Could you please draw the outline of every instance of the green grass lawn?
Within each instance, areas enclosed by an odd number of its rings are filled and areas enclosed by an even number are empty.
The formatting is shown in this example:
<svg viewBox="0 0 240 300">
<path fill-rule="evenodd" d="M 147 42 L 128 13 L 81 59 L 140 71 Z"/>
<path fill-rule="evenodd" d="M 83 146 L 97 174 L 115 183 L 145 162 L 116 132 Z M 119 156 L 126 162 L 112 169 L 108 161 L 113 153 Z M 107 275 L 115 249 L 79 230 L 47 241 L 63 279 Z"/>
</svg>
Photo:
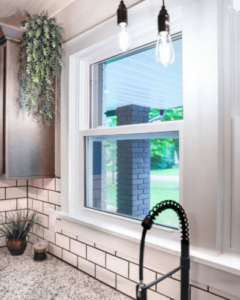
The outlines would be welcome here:
<svg viewBox="0 0 240 300">
<path fill-rule="evenodd" d="M 165 169 L 151 170 L 151 175 L 156 175 L 171 176 L 178 176 L 179 174 L 179 167 L 174 167 L 170 169 Z"/>
<path fill-rule="evenodd" d="M 154 206 L 159 202 L 165 200 L 172 200 L 179 201 L 179 186 L 178 182 L 166 182 L 158 180 L 151 180 L 150 189 L 150 209 Z M 174 227 L 178 227 L 178 218 L 174 212 L 170 210 L 164 212 L 156 219 L 155 223 L 158 223 Z M 107 182 L 107 205 L 117 206 L 116 199 L 116 184 L 112 184 L 112 179 L 108 177 Z M 176 168 L 161 170 L 151 170 L 151 175 L 174 176 L 179 176 L 179 169 L 175 167 Z"/>
</svg>

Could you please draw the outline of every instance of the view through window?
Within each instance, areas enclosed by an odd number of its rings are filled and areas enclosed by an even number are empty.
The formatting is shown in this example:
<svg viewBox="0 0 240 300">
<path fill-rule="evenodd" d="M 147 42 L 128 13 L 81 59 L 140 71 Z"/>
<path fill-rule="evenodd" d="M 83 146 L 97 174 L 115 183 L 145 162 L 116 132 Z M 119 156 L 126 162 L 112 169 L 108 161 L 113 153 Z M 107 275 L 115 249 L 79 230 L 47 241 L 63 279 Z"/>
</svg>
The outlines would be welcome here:
<svg viewBox="0 0 240 300">
<path fill-rule="evenodd" d="M 87 157 L 86 175 L 87 179 L 87 195 L 86 206 L 92 208 L 139 219 L 143 219 L 150 209 L 160 201 L 168 199 L 179 201 L 179 132 L 173 132 L 145 133 L 132 135 L 126 130 L 123 135 L 104 136 L 104 128 L 127 125 L 150 123 L 160 126 L 162 122 L 183 120 L 182 78 L 182 41 L 180 36 L 172 40 L 177 58 L 171 66 L 165 68 L 155 62 L 155 49 L 154 45 L 147 46 L 125 55 L 108 60 L 92 66 L 92 128 L 98 127 L 102 132 L 102 136 L 86 137 Z M 174 227 L 178 227 L 178 220 L 173 211 L 166 211 L 157 218 L 156 222 L 163 225 Z"/>
</svg>

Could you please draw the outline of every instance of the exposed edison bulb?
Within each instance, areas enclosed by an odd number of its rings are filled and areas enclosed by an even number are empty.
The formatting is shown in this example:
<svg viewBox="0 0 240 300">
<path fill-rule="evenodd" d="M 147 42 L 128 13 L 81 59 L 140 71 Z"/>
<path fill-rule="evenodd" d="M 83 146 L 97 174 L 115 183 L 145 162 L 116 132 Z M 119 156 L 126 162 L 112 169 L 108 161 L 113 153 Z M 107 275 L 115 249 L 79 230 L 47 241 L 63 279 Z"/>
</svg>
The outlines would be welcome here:
<svg viewBox="0 0 240 300">
<path fill-rule="evenodd" d="M 169 33 L 166 31 L 161 31 L 159 34 L 159 36 L 156 47 L 156 61 L 161 64 L 165 67 L 173 63 L 175 58 L 175 55 L 171 37 Z"/>
<path fill-rule="evenodd" d="M 129 32 L 128 33 L 127 23 L 123 22 L 118 25 L 119 27 L 119 31 L 117 37 L 117 42 L 120 49 L 123 52 L 127 51 L 131 46 L 131 38 Z"/>
</svg>

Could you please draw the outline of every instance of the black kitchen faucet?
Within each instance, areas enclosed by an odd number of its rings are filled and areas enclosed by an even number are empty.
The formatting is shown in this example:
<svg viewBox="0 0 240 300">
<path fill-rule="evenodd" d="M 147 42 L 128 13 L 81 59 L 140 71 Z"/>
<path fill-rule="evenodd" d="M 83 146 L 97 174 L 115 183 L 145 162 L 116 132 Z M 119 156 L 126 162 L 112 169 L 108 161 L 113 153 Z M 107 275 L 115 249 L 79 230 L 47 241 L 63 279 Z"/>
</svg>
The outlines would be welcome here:
<svg viewBox="0 0 240 300">
<path fill-rule="evenodd" d="M 136 300 L 147 300 L 147 289 L 160 282 L 175 273 L 181 270 L 181 300 L 189 300 L 189 272 L 190 268 L 189 245 L 189 235 L 188 220 L 185 212 L 181 205 L 174 201 L 170 200 L 166 200 L 157 204 L 149 213 L 145 218 L 142 223 L 143 229 L 140 250 L 139 275 L 139 284 L 137 284 L 136 293 Z M 182 236 L 181 237 L 181 251 L 180 266 L 166 274 L 160 278 L 151 283 L 147 285 L 143 283 L 143 262 L 144 252 L 145 238 L 147 230 L 150 230 L 154 222 L 153 222 L 158 215 L 167 209 L 171 209 L 175 211 L 179 218 L 181 229 Z"/>
</svg>

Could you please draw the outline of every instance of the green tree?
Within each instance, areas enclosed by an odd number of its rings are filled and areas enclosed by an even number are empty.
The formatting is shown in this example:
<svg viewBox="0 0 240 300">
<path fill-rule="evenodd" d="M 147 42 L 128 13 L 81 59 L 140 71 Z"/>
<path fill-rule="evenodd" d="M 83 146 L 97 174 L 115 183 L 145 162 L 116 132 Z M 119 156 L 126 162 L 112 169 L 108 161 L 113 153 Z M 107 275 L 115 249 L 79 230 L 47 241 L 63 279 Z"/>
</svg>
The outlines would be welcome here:
<svg viewBox="0 0 240 300">
<path fill-rule="evenodd" d="M 165 139 L 153 139 L 152 138 L 150 147 L 151 153 L 151 167 L 154 168 L 167 168 L 171 167 L 174 163 L 174 154 L 176 150 L 178 156 L 179 158 L 179 139 L 167 138 Z M 165 121 L 182 120 L 183 118 L 183 107 L 176 107 L 178 108 L 166 109 L 165 111 L 165 115 L 163 119 L 160 121 L 165 122 Z M 160 114 L 160 109 L 153 108 L 150 110 L 149 117 L 150 120 L 156 117 Z"/>
</svg>

